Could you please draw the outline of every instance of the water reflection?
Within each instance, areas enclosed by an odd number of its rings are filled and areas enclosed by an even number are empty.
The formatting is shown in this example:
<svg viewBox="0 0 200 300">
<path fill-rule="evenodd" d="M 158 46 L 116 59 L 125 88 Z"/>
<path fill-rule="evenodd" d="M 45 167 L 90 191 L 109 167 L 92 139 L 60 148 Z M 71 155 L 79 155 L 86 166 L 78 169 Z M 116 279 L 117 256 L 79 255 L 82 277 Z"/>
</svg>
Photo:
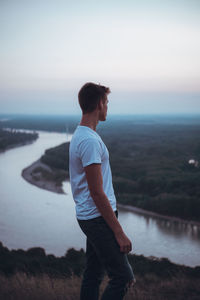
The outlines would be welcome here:
<svg viewBox="0 0 200 300">
<path fill-rule="evenodd" d="M 199 227 L 196 225 L 188 223 L 182 223 L 182 222 L 157 219 L 155 221 L 159 229 L 166 234 L 171 234 L 176 235 L 177 238 L 181 238 L 182 236 L 186 236 L 186 235 L 192 239 L 195 239 L 199 241 L 200 243 L 200 227 Z"/>
<path fill-rule="evenodd" d="M 153 224 L 155 224 L 159 230 L 163 233 L 167 235 L 174 235 L 178 238 L 184 237 L 186 236 L 192 239 L 193 240 L 197 240 L 200 244 L 200 226 L 197 225 L 193 223 L 182 221 L 165 219 L 161 217 L 157 216 L 151 216 L 144 214 L 136 212 L 134 212 L 134 214 L 140 216 L 144 221 L 146 225 L 146 226 L 150 228 Z M 123 208 L 119 208 L 123 211 L 127 211 L 127 210 Z"/>
<path fill-rule="evenodd" d="M 119 212 L 119 219 L 125 231 L 133 243 L 133 253 L 142 254 L 146 256 L 167 257 L 173 262 L 194 266 L 200 265 L 200 245 L 199 226 L 189 224 L 167 220 L 146 215 L 139 213 L 134 213 L 130 212 L 125 209 L 120 207 Z"/>
</svg>

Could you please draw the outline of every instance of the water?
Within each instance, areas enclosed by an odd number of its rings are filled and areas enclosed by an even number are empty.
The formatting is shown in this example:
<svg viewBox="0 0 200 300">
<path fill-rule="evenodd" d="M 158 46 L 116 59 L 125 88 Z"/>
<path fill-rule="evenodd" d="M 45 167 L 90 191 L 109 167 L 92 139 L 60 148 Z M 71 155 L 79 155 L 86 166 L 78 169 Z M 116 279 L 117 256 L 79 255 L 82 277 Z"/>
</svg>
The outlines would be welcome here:
<svg viewBox="0 0 200 300">
<path fill-rule="evenodd" d="M 31 144 L 9 150 L 0 154 L 0 241 L 10 249 L 17 249 L 22 248 L 26 250 L 31 247 L 43 247 L 47 253 L 52 253 L 58 256 L 64 255 L 67 250 L 72 247 L 76 249 L 85 248 L 85 238 L 80 229 L 76 220 L 74 203 L 69 182 L 64 182 L 64 189 L 67 194 L 63 195 L 57 194 L 44 190 L 38 188 L 25 181 L 21 176 L 22 169 L 39 159 L 46 149 L 60 144 L 71 138 L 63 134 L 43 132 L 39 132 L 39 139 Z M 144 215 L 134 213 L 123 209 L 119 209 L 119 220 L 127 234 L 133 242 L 133 253 L 140 254 L 147 256 L 166 257 L 174 262 L 191 266 L 200 265 L 200 230 L 197 226 L 185 225 L 178 222 L 173 222 Z"/>
</svg>

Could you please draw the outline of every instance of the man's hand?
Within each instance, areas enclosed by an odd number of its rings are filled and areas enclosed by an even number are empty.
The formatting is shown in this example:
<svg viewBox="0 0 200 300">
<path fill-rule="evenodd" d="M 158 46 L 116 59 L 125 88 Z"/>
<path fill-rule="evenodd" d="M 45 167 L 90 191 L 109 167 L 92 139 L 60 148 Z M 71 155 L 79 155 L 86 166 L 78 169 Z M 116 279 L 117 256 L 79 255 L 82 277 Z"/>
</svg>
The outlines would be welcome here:
<svg viewBox="0 0 200 300">
<path fill-rule="evenodd" d="M 119 233 L 117 233 L 116 232 L 115 237 L 120 247 L 120 251 L 122 252 L 129 253 L 132 249 L 132 244 L 130 240 L 128 238 L 124 233 L 123 231 Z"/>
</svg>

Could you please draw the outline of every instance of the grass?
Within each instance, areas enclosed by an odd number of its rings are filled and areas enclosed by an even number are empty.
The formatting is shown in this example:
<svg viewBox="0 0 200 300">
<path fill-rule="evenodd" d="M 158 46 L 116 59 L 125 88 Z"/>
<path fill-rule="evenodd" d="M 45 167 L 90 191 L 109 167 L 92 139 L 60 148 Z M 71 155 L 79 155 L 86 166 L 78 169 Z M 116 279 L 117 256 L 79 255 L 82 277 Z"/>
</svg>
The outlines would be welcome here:
<svg viewBox="0 0 200 300">
<path fill-rule="evenodd" d="M 21 272 L 18 272 L 9 277 L 0 274 L 0 299 L 5 300 L 78 300 L 81 282 L 81 278 L 76 276 L 72 276 L 69 278 L 52 278 L 45 274 L 38 276 L 27 275 Z M 125 300 L 166 300 L 170 299 L 183 300 L 200 300 L 200 279 L 189 279 L 184 276 L 180 278 L 176 277 L 170 279 L 162 280 L 158 277 L 154 275 L 149 274 L 143 277 L 139 276 L 137 278 L 137 282 L 134 288 L 130 289 L 124 299 Z M 100 295 L 101 295 L 109 278 L 105 277 L 101 286 Z"/>
</svg>

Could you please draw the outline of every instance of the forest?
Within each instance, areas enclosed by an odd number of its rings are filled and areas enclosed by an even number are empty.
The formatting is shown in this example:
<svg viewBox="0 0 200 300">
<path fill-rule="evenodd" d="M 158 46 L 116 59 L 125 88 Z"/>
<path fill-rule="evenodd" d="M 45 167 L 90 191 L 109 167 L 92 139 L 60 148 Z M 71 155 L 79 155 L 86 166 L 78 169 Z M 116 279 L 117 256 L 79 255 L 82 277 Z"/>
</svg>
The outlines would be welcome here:
<svg viewBox="0 0 200 300">
<path fill-rule="evenodd" d="M 35 131 L 36 130 L 46 131 L 53 132 L 65 132 L 67 131 L 72 133 L 74 130 L 79 121 L 80 117 L 76 116 L 68 116 L 40 115 L 19 115 L 21 114 L 13 115 L 1 115 L 0 113 L 0 128 L 4 128 L 4 127 L 16 129 L 26 129 Z M 1 119 L 6 120 L 1 122 Z"/>
<path fill-rule="evenodd" d="M 0 129 L 0 151 L 4 151 L 8 149 L 9 148 L 14 147 L 25 144 L 29 142 L 31 142 L 37 139 L 38 138 L 38 134 L 36 133 L 31 133 L 19 132 L 13 129 L 14 130 L 6 130 Z"/>
<path fill-rule="evenodd" d="M 67 250 L 64 256 L 58 257 L 52 254 L 46 254 L 44 249 L 40 247 L 29 248 L 28 250 L 19 249 L 15 250 L 10 250 L 0 242 L 0 272 L 7 276 L 13 275 L 15 273 L 20 271 L 32 275 L 37 275 L 45 273 L 53 277 L 60 277 L 64 276 L 69 277 L 73 274 L 80 276 L 84 270 L 85 262 L 85 253 L 83 249 L 77 250 L 71 248 Z M 142 256 L 144 255 L 129 254 L 129 262 L 137 274 L 144 275 L 148 273 L 152 273 L 162 278 L 167 278 L 175 276 L 181 273 L 181 277 L 184 275 L 195 278 L 200 278 L 200 266 L 194 267 L 194 268 L 182 265 L 178 265 L 169 261 L 167 258 L 155 258 L 151 257 L 149 258 Z"/>
</svg>

